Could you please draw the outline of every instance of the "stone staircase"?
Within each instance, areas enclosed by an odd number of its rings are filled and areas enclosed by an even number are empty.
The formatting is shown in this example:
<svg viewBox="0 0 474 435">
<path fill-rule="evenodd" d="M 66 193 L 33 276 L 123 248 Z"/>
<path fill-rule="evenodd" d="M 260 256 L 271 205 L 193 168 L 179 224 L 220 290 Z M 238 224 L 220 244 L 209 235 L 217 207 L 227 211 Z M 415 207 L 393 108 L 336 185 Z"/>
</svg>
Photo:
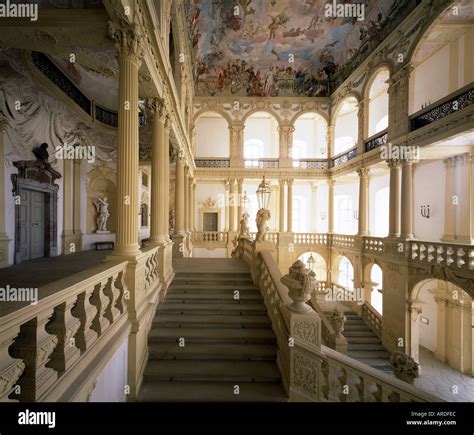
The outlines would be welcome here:
<svg viewBox="0 0 474 435">
<path fill-rule="evenodd" d="M 344 313 L 347 319 L 344 328 L 343 334 L 348 343 L 348 348 L 347 355 L 372 367 L 378 369 L 387 373 L 392 374 L 392 369 L 389 362 L 390 354 L 382 344 L 380 340 L 375 334 L 367 325 L 363 319 L 355 312 L 345 308 Z M 325 314 L 329 316 L 330 312 Z"/>
<path fill-rule="evenodd" d="M 190 258 L 173 260 L 176 275 L 168 291 L 164 303 L 159 306 L 149 336 L 149 360 L 145 370 L 143 383 L 138 396 L 138 401 L 288 401 L 281 384 L 281 375 L 276 364 L 276 339 L 267 316 L 260 290 L 254 286 L 247 266 L 239 259 L 208 259 Z"/>
</svg>

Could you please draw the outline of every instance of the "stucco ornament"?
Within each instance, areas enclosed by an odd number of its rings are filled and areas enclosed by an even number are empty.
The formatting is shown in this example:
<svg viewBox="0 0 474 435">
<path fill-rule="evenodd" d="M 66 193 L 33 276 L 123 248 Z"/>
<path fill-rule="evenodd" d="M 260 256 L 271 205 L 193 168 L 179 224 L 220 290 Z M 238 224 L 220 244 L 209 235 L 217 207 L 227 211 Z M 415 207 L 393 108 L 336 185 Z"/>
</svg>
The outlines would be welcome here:
<svg viewBox="0 0 474 435">
<path fill-rule="evenodd" d="M 258 230 L 256 237 L 256 241 L 259 242 L 264 242 L 265 240 L 267 225 L 266 225 L 268 221 L 271 217 L 270 211 L 265 209 L 260 209 L 257 214 L 256 219 L 257 230 Z"/>
<path fill-rule="evenodd" d="M 330 320 L 335 332 L 338 337 L 342 337 L 342 333 L 344 330 L 344 326 L 346 322 L 347 319 L 343 312 L 337 307 L 335 307 L 330 317 Z"/>
<path fill-rule="evenodd" d="M 308 270 L 303 262 L 297 259 L 289 269 L 289 273 L 281 278 L 281 282 L 289 288 L 289 296 L 294 302 L 287 307 L 292 311 L 300 313 L 307 313 L 312 311 L 311 307 L 305 303 L 311 298 L 312 291 L 316 288 L 317 282 L 314 272 Z"/>
<path fill-rule="evenodd" d="M 396 351 L 392 353 L 390 359 L 390 363 L 393 369 L 395 376 L 399 379 L 410 384 L 414 384 L 414 379 L 419 377 L 419 364 L 410 356 L 402 352 Z"/>
</svg>

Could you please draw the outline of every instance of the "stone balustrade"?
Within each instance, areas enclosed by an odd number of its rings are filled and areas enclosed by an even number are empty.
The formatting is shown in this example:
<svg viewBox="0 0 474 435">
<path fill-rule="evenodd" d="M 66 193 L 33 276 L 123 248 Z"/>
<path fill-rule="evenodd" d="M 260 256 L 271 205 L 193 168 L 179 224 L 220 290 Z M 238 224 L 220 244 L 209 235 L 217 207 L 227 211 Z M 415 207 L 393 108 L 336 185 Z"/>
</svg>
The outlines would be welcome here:
<svg viewBox="0 0 474 435">
<path fill-rule="evenodd" d="M 255 246 L 250 239 L 239 238 L 241 256 L 252 269 L 255 283 L 260 287 L 277 340 L 278 347 L 277 362 L 282 374 L 284 387 L 292 401 L 339 402 L 437 402 L 441 399 L 421 391 L 406 383 L 321 344 L 321 339 L 324 329 L 330 333 L 332 326 L 323 320 L 320 313 L 312 310 L 304 314 L 293 312 L 288 308 L 292 303 L 287 289 L 281 282 L 281 273 L 274 259 L 272 251 L 266 250 L 255 251 Z"/>
<path fill-rule="evenodd" d="M 311 245 L 313 246 L 318 245 L 327 246 L 330 240 L 330 236 L 325 233 L 293 233 L 293 241 L 295 245 Z"/>
<path fill-rule="evenodd" d="M 442 266 L 446 266 L 460 270 L 474 270 L 474 247 L 470 245 L 459 245 L 447 243 L 438 243 L 418 241 L 410 242 L 410 260 L 414 262 L 419 263 Z"/>
<path fill-rule="evenodd" d="M 193 233 L 193 241 L 195 244 L 202 243 L 227 243 L 228 239 L 228 232 L 210 231 L 197 231 Z"/>
<path fill-rule="evenodd" d="M 382 339 L 382 317 L 369 302 L 365 301 L 362 307 L 361 312 L 361 316 L 365 321 L 366 323 L 372 330 L 377 336 L 378 338 Z"/>
<path fill-rule="evenodd" d="M 126 330 L 127 320 L 127 301 L 130 295 L 124 280 L 127 266 L 126 260 L 98 266 L 80 273 L 77 281 L 70 285 L 70 279 L 64 279 L 38 289 L 40 299 L 37 304 L 24 304 L 19 308 L 17 303 L 6 303 L 2 307 L 0 322 L 1 361 L 0 374 L 0 401 L 39 401 L 60 400 L 72 396 L 71 385 L 84 371 L 76 369 L 92 359 L 101 348 L 106 348 L 119 330 Z"/>
</svg>

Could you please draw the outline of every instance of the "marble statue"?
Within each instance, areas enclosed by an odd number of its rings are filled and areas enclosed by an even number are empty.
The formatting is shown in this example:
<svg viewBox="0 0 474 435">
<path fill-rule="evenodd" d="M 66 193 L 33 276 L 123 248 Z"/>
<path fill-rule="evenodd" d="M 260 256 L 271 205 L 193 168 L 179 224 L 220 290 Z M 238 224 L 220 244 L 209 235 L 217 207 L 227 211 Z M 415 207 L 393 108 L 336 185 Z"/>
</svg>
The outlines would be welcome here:
<svg viewBox="0 0 474 435">
<path fill-rule="evenodd" d="M 94 204 L 96 208 L 98 214 L 97 221 L 97 228 L 96 233 L 107 233 L 111 232 L 107 229 L 107 221 L 110 215 L 108 208 L 109 206 L 107 197 L 99 197 L 95 199 Z"/>
<path fill-rule="evenodd" d="M 239 237 L 247 237 L 250 235 L 249 218 L 249 214 L 247 213 L 243 213 L 240 222 L 240 230 Z"/>
<path fill-rule="evenodd" d="M 271 218 L 270 211 L 265 209 L 260 209 L 257 214 L 256 221 L 257 229 L 258 231 L 256 237 L 256 241 L 259 242 L 263 242 L 265 241 L 266 231 L 267 230 L 266 225 L 269 219 Z"/>
</svg>

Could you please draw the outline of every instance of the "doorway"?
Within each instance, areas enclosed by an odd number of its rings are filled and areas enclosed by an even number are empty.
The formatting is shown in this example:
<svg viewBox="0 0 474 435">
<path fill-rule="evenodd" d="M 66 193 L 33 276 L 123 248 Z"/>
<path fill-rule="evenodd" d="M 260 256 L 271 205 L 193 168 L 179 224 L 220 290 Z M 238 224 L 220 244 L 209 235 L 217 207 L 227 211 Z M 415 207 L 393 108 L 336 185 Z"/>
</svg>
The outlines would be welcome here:
<svg viewBox="0 0 474 435">
<path fill-rule="evenodd" d="M 45 206 L 45 193 L 38 191 L 27 189 L 21 191 L 20 214 L 20 233 L 21 253 L 23 260 L 29 260 L 45 256 L 45 235 L 46 231 Z"/>
</svg>

